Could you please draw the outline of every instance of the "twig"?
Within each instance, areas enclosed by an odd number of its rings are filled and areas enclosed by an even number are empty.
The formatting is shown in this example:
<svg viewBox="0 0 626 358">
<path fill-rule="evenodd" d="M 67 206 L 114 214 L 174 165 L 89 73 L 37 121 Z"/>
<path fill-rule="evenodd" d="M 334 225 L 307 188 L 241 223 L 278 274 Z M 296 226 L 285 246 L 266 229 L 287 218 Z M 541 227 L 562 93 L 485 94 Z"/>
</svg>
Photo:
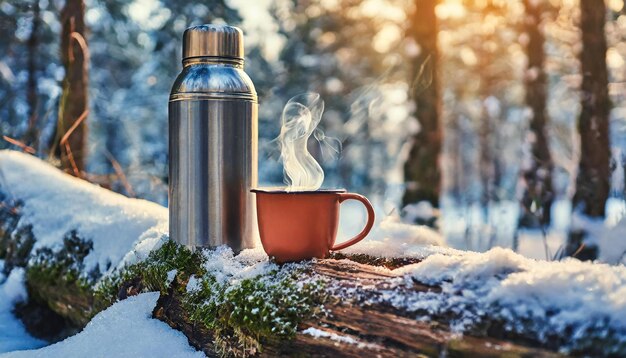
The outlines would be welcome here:
<svg viewBox="0 0 626 358">
<path fill-rule="evenodd" d="M 128 181 L 126 176 L 120 164 L 113 156 L 109 151 L 105 149 L 104 154 L 111 163 L 113 168 L 117 175 L 119 179 L 122 183 L 126 191 L 130 197 L 135 197 L 135 193 L 131 185 Z"/>
<path fill-rule="evenodd" d="M 73 30 L 70 34 L 70 39 L 71 39 L 75 40 L 78 44 L 80 48 L 83 55 L 83 59 L 86 63 L 87 62 L 90 56 L 90 55 L 87 44 L 83 36 L 79 33 Z M 74 60 L 73 52 L 71 51 L 71 47 L 70 45 L 70 50 L 68 54 L 70 62 L 73 62 Z"/>
<path fill-rule="evenodd" d="M 542 224 L 541 227 L 542 236 L 544 247 L 546 258 L 547 261 L 550 261 L 551 256 L 550 251 L 548 246 L 547 237 L 547 231 L 545 225 Z"/>
<path fill-rule="evenodd" d="M 563 252 L 565 248 L 565 246 L 564 245 L 560 245 L 553 257 L 552 261 L 561 260 L 564 256 Z"/>
<path fill-rule="evenodd" d="M 3 135 L 3 139 L 8 142 L 16 146 L 17 146 L 25 152 L 31 154 L 36 154 L 36 153 L 35 149 L 20 141 L 16 139 Z"/>
<path fill-rule="evenodd" d="M 60 142 L 64 147 L 66 151 L 67 156 L 76 177 L 83 178 L 78 168 L 74 159 L 72 151 L 70 146 L 68 140 L 70 136 L 76 129 L 86 118 L 90 110 L 86 109 L 72 125 L 66 133 L 62 137 Z"/>
<path fill-rule="evenodd" d="M 585 243 L 582 243 L 579 247 L 571 256 L 575 258 L 585 247 L 586 246 Z"/>
</svg>

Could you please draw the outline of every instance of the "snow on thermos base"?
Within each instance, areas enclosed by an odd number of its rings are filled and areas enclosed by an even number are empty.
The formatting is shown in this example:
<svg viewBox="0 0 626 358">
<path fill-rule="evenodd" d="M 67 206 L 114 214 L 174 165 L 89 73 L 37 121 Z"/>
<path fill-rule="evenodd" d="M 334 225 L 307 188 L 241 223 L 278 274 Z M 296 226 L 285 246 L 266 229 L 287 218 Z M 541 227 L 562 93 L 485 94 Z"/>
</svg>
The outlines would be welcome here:
<svg viewBox="0 0 626 358">
<path fill-rule="evenodd" d="M 249 189 L 257 185 L 257 96 L 253 83 L 243 69 L 243 35 L 240 29 L 230 26 L 203 25 L 188 28 L 183 35 L 183 69 L 175 81 L 169 98 L 169 132 L 170 176 L 169 189 L 170 231 L 171 239 L 191 247 L 213 247 L 226 244 L 236 251 L 253 246 L 257 229 L 253 196 Z"/>
</svg>

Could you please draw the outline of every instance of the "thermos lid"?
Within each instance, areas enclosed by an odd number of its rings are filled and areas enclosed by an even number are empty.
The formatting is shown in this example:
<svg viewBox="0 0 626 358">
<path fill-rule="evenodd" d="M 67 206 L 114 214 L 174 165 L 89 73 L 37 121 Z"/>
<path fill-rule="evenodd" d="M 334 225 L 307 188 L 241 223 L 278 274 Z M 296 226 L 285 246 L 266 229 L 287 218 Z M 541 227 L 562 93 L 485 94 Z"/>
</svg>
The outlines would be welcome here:
<svg viewBox="0 0 626 358">
<path fill-rule="evenodd" d="M 228 58 L 243 59 L 244 55 L 243 42 L 243 33 L 239 28 L 226 25 L 220 25 L 207 24 L 190 27 L 185 31 L 183 37 L 183 59 L 195 57 L 221 57 Z"/>
</svg>

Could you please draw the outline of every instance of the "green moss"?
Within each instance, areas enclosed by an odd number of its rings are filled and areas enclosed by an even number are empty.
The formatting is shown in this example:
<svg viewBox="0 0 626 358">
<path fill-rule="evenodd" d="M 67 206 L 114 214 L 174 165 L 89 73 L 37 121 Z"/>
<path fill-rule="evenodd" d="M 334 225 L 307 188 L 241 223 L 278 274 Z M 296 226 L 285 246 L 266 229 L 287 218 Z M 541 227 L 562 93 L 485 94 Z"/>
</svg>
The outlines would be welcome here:
<svg viewBox="0 0 626 358">
<path fill-rule="evenodd" d="M 131 282 L 137 285 L 136 292 L 159 291 L 166 295 L 170 285 L 167 274 L 176 269 L 178 282 L 187 282 L 190 278 L 195 281 L 195 288 L 187 292 L 185 285 L 179 285 L 176 294 L 180 295 L 182 302 L 191 322 L 213 332 L 215 343 L 222 355 L 246 355 L 260 350 L 263 342 L 276 339 L 286 339 L 294 337 L 299 323 L 321 313 L 326 298 L 321 282 L 315 280 L 303 281 L 301 277 L 311 277 L 302 266 L 288 266 L 276 269 L 259 276 L 231 283 L 218 281 L 212 272 L 208 272 L 203 268 L 204 256 L 199 252 L 192 252 L 186 248 L 168 240 L 162 247 L 152 252 L 145 261 L 125 267 L 112 275 L 102 279 L 95 292 L 96 303 L 103 307 L 107 307 L 118 299 L 121 288 Z"/>
<path fill-rule="evenodd" d="M 197 279 L 195 286 L 183 299 L 183 304 L 193 323 L 200 324 L 214 332 L 215 340 L 223 355 L 246 355 L 261 349 L 262 342 L 270 340 L 293 338 L 301 322 L 322 313 L 323 304 L 326 300 L 322 283 L 316 280 L 304 281 L 299 279 L 309 276 L 301 269 L 281 268 L 253 278 L 242 280 L 233 284 L 218 282 L 210 272 Z"/>
<path fill-rule="evenodd" d="M 192 252 L 183 246 L 176 244 L 174 241 L 168 240 L 158 249 L 151 252 L 147 259 L 136 264 L 127 266 L 116 272 L 102 279 L 98 285 L 95 292 L 97 300 L 105 306 L 112 304 L 118 299 L 120 288 L 125 284 L 132 281 L 138 282 L 141 287 L 138 288 L 140 292 L 157 291 L 162 293 L 166 293 L 169 286 L 167 276 L 169 271 L 176 270 L 178 275 L 183 275 L 187 276 L 191 274 L 200 272 L 202 259 L 200 254 Z"/>
<path fill-rule="evenodd" d="M 94 308 L 93 291 L 92 287 L 101 275 L 97 269 L 90 272 L 85 272 L 84 260 L 93 248 L 92 242 L 80 238 L 74 230 L 65 236 L 63 240 L 63 245 L 58 251 L 47 247 L 38 249 L 30 258 L 26 270 L 26 281 L 30 297 L 36 301 L 44 304 L 60 315 L 67 318 L 77 327 L 83 327 L 97 312 Z"/>
<path fill-rule="evenodd" d="M 84 259 L 93 249 L 93 244 L 90 240 L 85 240 L 79 237 L 76 231 L 72 231 L 63 238 L 63 247 L 59 250 L 54 250 L 50 247 L 46 247 L 38 249 L 30 260 L 27 271 L 30 272 L 31 276 L 36 275 L 38 279 L 51 283 L 60 283 L 62 282 L 71 283 L 75 282 L 86 288 L 90 288 L 101 276 L 100 270 L 96 269 L 90 272 L 85 272 Z"/>
</svg>

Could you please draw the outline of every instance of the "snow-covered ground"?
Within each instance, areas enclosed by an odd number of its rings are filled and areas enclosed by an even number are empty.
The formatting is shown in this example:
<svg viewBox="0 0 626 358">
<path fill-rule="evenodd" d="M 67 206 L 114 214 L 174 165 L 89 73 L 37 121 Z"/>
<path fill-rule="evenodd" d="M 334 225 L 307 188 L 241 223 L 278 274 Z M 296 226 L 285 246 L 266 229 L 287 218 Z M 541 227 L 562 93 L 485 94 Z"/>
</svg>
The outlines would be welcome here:
<svg viewBox="0 0 626 358">
<path fill-rule="evenodd" d="M 152 312 L 159 296 L 158 292 L 151 292 L 138 295 L 119 302 L 95 316 L 82 332 L 63 341 L 37 350 L 21 351 L 0 355 L 3 358 L 44 358 L 123 357 L 161 357 L 165 358 L 174 357 L 204 357 L 204 354 L 196 350 L 188 344 L 187 339 L 181 332 L 172 329 L 164 322 L 151 318 Z"/>
<path fill-rule="evenodd" d="M 40 340 L 34 338 L 29 335 L 20 321 L 12 313 L 15 304 L 26 300 L 27 296 L 26 289 L 24 285 L 24 270 L 20 268 L 12 270 L 7 278 L 1 273 L 4 261 L 0 259 L 0 354 L 12 351 L 37 348 L 44 346 L 46 343 Z"/>
</svg>

